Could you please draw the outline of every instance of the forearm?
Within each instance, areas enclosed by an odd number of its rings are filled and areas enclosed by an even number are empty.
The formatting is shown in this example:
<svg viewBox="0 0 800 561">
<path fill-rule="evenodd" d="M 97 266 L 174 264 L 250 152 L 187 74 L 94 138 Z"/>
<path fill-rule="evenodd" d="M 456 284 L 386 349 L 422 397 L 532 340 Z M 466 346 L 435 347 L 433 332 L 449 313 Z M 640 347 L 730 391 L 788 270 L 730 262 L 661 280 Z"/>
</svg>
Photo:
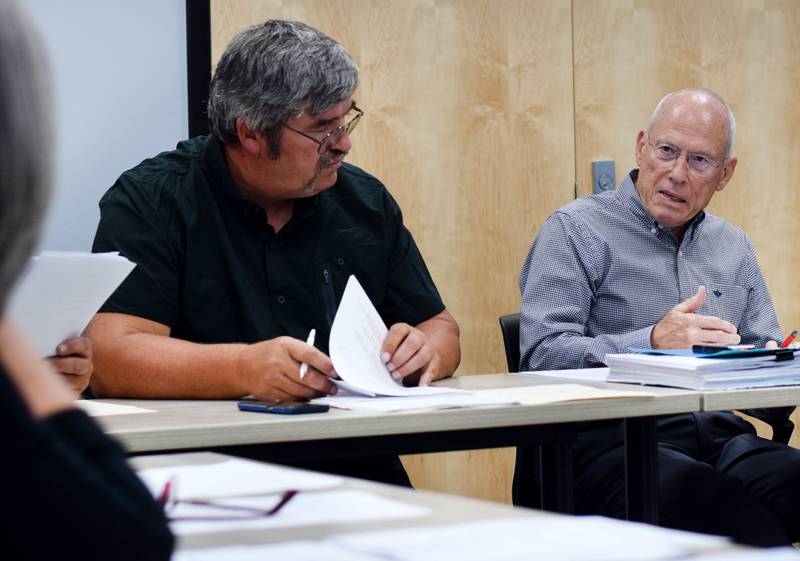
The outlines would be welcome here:
<svg viewBox="0 0 800 561">
<path fill-rule="evenodd" d="M 91 385 L 92 390 L 97 397 L 150 398 L 207 399 L 240 397 L 249 393 L 238 375 L 238 363 L 242 350 L 248 345 L 240 344 L 198 344 L 170 337 L 169 335 L 127 331 L 116 328 L 113 324 L 100 317 L 93 320 L 86 332 L 93 342 L 95 351 L 95 370 Z"/>
<path fill-rule="evenodd" d="M 627 352 L 630 347 L 650 347 L 650 334 L 652 326 L 627 333 L 589 337 L 576 332 L 552 332 L 535 341 L 527 340 L 523 333 L 542 333 L 542 330 L 532 329 L 521 330 L 521 346 L 523 353 L 521 360 L 521 370 L 527 371 L 588 368 L 602 365 L 606 354 Z"/>
<path fill-rule="evenodd" d="M 41 418 L 73 407 L 74 396 L 61 378 L 37 355 L 28 341 L 10 320 L 4 318 L 0 324 L 0 361 L 28 409 L 34 417 Z"/>
</svg>

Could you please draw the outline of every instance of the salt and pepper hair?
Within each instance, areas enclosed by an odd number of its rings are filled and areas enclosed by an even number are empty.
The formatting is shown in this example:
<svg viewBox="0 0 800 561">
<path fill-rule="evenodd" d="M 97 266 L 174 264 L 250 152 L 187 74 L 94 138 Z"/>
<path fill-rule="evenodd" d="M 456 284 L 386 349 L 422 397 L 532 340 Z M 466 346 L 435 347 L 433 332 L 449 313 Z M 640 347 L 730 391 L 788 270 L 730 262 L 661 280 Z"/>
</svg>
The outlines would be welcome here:
<svg viewBox="0 0 800 561">
<path fill-rule="evenodd" d="M 52 129 L 49 99 L 47 95 L 46 66 L 41 44 L 27 19 L 10 0 L 0 0 L 0 314 L 5 310 L 9 294 L 39 240 L 40 228 L 49 195 L 52 171 Z"/>
<path fill-rule="evenodd" d="M 658 103 L 651 117 L 647 127 L 648 134 L 658 117 L 659 119 L 664 103 L 676 95 L 686 93 L 700 93 L 705 94 L 713 98 L 723 105 L 727 114 L 728 128 L 728 134 L 725 147 L 725 158 L 731 158 L 736 129 L 736 125 L 734 116 L 730 107 L 720 95 L 710 90 L 703 88 L 687 88 L 668 93 Z"/>
<path fill-rule="evenodd" d="M 271 158 L 277 159 L 279 155 L 279 140 L 282 127 L 290 117 L 296 117 L 306 112 L 313 116 L 319 114 L 352 95 L 358 84 L 358 68 L 342 45 L 319 31 L 299 22 L 276 20 L 270 20 L 240 32 L 228 45 L 219 62 L 210 85 L 208 108 L 211 132 L 224 143 L 237 142 L 236 122 L 240 117 L 248 129 L 265 134 L 268 140 Z"/>
</svg>

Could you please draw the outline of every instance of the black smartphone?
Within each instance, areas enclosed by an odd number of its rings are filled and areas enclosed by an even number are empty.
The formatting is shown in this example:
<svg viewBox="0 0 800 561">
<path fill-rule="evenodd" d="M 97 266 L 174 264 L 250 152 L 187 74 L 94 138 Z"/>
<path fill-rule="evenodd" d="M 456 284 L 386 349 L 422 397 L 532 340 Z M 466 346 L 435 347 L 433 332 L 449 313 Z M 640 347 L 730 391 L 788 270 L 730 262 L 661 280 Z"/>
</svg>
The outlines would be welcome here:
<svg viewBox="0 0 800 561">
<path fill-rule="evenodd" d="M 314 404 L 306 402 L 274 401 L 276 402 L 264 401 L 239 401 L 238 406 L 239 410 L 243 411 L 267 413 L 291 415 L 328 412 L 329 406 L 325 404 Z"/>
<path fill-rule="evenodd" d="M 711 354 L 726 351 L 749 351 L 756 350 L 754 345 L 693 345 L 692 350 L 694 353 L 703 354 Z"/>
</svg>

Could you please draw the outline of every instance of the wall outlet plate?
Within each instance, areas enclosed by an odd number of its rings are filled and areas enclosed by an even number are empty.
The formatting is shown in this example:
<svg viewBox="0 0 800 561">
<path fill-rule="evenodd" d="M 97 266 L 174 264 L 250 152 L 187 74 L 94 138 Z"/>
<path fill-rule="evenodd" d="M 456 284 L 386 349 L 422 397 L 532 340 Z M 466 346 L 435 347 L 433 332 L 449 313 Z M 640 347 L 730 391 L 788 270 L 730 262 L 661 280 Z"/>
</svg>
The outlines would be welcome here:
<svg viewBox="0 0 800 561">
<path fill-rule="evenodd" d="M 616 187 L 615 172 L 615 160 L 596 160 L 592 162 L 593 190 L 594 194 L 612 190 Z"/>
</svg>

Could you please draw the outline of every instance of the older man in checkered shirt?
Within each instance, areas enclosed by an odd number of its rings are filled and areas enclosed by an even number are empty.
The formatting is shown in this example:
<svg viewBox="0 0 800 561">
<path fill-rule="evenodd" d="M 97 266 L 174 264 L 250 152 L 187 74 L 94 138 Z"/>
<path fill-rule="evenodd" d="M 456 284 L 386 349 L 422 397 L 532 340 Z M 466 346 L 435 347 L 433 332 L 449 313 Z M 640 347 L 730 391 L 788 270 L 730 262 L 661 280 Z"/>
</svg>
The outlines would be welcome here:
<svg viewBox="0 0 800 561">
<path fill-rule="evenodd" d="M 715 193 L 727 187 L 738 162 L 731 154 L 736 124 L 729 106 L 716 94 L 706 90 L 692 89 L 671 93 L 660 101 L 646 130 L 639 132 L 636 144 L 637 170 L 632 171 L 614 191 L 579 199 L 558 210 L 546 221 L 531 248 L 521 273 L 521 370 L 580 368 L 602 365 L 605 353 L 625 352 L 629 347 L 686 348 L 696 344 L 766 344 L 781 337 L 781 329 L 750 241 L 743 231 L 704 210 Z M 783 444 L 758 437 L 750 424 L 729 412 L 676 415 L 661 418 L 658 422 L 661 523 L 666 526 L 731 536 L 741 542 L 756 545 L 778 545 L 800 540 L 800 452 Z M 611 423 L 582 430 L 575 448 L 576 476 L 576 512 L 624 516 L 623 455 L 620 423 Z M 778 426 L 788 426 L 788 409 L 759 413 Z"/>
</svg>

